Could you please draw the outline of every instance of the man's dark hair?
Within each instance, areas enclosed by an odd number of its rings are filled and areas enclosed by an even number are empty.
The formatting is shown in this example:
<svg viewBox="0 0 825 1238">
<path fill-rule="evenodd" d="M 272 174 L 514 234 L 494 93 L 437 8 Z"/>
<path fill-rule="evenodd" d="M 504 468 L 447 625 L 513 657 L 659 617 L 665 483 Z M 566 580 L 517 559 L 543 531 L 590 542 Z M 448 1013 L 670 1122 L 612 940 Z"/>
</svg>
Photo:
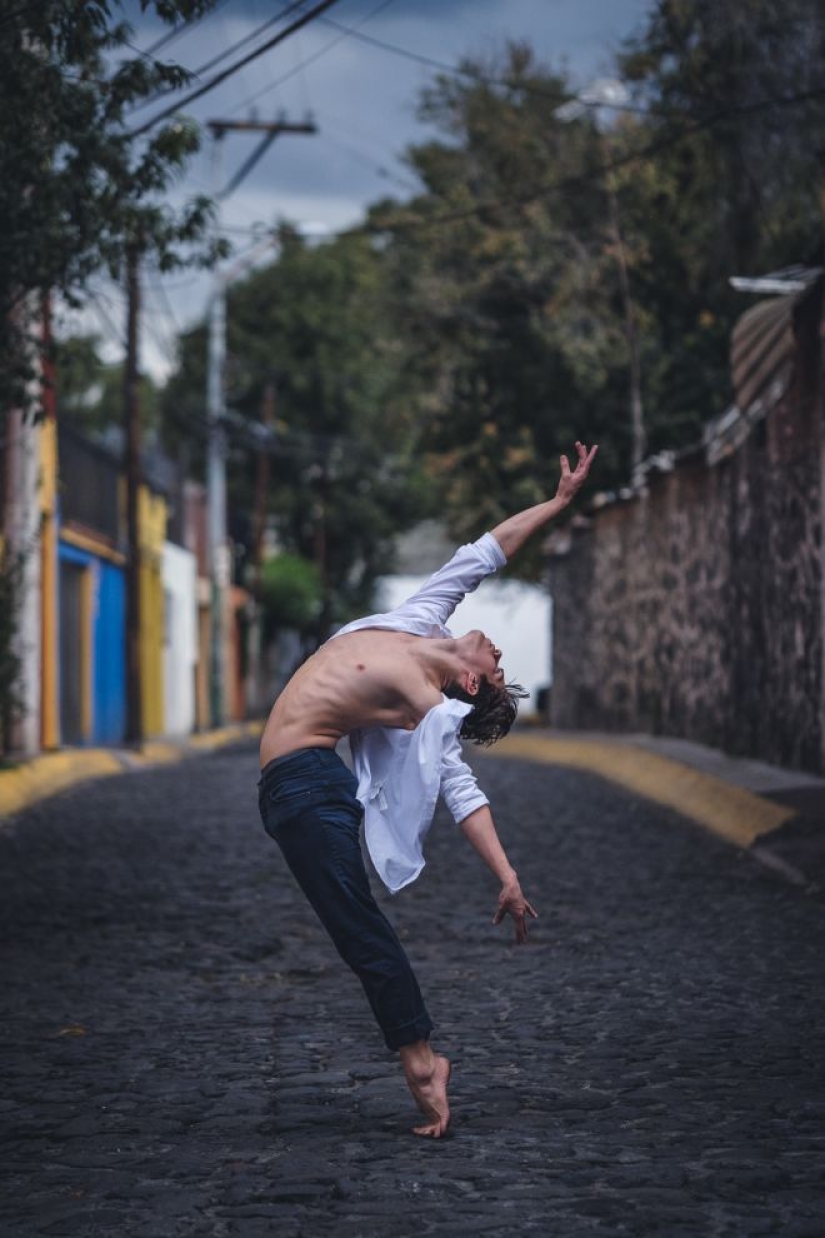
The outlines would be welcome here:
<svg viewBox="0 0 825 1238">
<path fill-rule="evenodd" d="M 518 710 L 518 701 L 530 695 L 517 683 L 499 686 L 490 684 L 488 680 L 482 678 L 477 695 L 472 696 L 454 682 L 442 689 L 445 696 L 463 701 L 473 706 L 473 710 L 464 717 L 459 733 L 460 737 L 482 746 L 490 746 L 508 733 L 516 718 Z"/>
</svg>

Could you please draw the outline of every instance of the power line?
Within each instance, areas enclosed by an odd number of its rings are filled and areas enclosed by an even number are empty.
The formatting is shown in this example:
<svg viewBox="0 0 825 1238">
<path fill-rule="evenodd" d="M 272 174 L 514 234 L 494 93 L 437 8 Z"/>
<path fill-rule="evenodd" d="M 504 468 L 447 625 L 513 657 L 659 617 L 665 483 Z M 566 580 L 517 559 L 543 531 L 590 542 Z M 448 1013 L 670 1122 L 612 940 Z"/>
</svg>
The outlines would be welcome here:
<svg viewBox="0 0 825 1238">
<path fill-rule="evenodd" d="M 268 84 L 245 99 L 232 110 L 231 114 L 249 106 L 266 94 L 282 85 L 319 59 L 355 31 L 345 30 L 341 27 L 344 32 L 304 59 L 274 81 Z M 359 28 L 389 6 L 395 0 L 382 0 L 379 4 L 362 18 L 359 24 Z"/>
<path fill-rule="evenodd" d="M 181 335 L 181 328 L 165 287 L 161 278 L 157 278 L 157 282 L 153 282 L 148 286 L 160 300 L 167 319 L 171 324 L 176 335 Z"/>
<path fill-rule="evenodd" d="M 456 65 L 452 65 L 363 33 L 357 28 L 348 27 L 331 18 L 320 18 L 321 24 L 332 27 L 364 43 L 408 60 L 453 76 L 465 76 L 487 84 L 504 86 L 549 99 L 558 105 L 575 100 L 577 96 L 567 91 L 552 91 L 517 78 L 501 78 L 485 75 L 482 70 Z M 648 114 L 648 109 L 628 104 L 584 104 L 589 107 Z"/>
<path fill-rule="evenodd" d="M 205 83 L 176 104 L 171 105 L 128 135 L 132 139 L 143 135 L 165 118 L 206 94 L 246 65 L 286 39 L 292 34 L 338 2 L 338 0 L 323 0 L 312 9 L 300 16 L 287 27 L 261 46 Z"/>
<path fill-rule="evenodd" d="M 172 30 L 168 31 L 146 49 L 145 54 L 150 56 L 174 40 L 182 34 L 186 33 L 197 25 L 200 21 L 213 15 L 227 4 L 230 0 L 218 0 L 211 9 L 192 18 L 186 20 L 175 26 Z"/>
<path fill-rule="evenodd" d="M 603 162 L 595 172 L 570 175 L 523 195 L 488 200 L 471 207 L 442 212 L 432 217 L 357 226 L 340 232 L 339 236 L 368 234 L 377 231 L 401 232 L 421 228 L 435 227 L 461 221 L 500 207 L 526 205 L 552 193 L 602 181 L 611 172 L 643 158 L 659 153 L 700 132 L 729 119 L 776 107 L 792 106 L 825 96 L 825 85 L 791 95 L 775 97 L 720 110 L 691 124 L 674 133 L 667 134 L 608 162 Z"/>
<path fill-rule="evenodd" d="M 191 78 L 197 79 L 245 45 L 257 38 L 264 31 L 302 7 L 304 0 L 294 0 L 273 17 L 269 18 L 254 30 L 226 48 L 208 61 L 193 70 L 187 70 Z M 134 112 L 161 99 L 176 92 L 180 87 L 169 87 L 155 92 L 135 105 Z M 148 52 L 139 54 L 149 56 Z"/>
<path fill-rule="evenodd" d="M 89 289 L 89 297 L 107 336 L 110 342 L 114 341 L 120 348 L 126 350 L 126 340 L 105 309 L 99 296 L 93 291 Z"/>
</svg>

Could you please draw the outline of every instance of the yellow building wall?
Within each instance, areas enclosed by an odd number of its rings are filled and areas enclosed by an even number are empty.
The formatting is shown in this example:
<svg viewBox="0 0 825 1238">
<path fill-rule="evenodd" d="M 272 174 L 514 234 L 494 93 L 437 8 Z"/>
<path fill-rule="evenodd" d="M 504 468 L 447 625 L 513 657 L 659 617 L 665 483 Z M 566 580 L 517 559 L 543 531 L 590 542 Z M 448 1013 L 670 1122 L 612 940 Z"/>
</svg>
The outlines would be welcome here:
<svg viewBox="0 0 825 1238">
<path fill-rule="evenodd" d="M 138 519 L 141 554 L 141 608 L 142 716 L 144 737 L 160 736 L 164 729 L 164 689 L 163 666 L 164 630 L 164 594 L 162 580 L 162 555 L 167 523 L 167 505 L 163 496 L 153 493 L 146 485 L 141 485 L 138 494 Z"/>
</svg>

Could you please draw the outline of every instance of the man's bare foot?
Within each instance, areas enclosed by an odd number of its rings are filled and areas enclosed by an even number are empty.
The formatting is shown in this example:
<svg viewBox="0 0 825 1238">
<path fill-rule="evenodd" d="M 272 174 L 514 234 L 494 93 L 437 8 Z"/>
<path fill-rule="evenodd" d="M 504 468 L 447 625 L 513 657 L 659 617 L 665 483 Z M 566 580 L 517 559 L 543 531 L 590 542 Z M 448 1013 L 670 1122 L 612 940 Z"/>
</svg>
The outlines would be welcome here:
<svg viewBox="0 0 825 1238">
<path fill-rule="evenodd" d="M 405 1070 L 408 1086 L 418 1106 L 428 1120 L 425 1125 L 412 1128 L 415 1134 L 423 1137 L 440 1138 L 446 1133 L 450 1122 L 450 1112 L 447 1094 L 447 1088 L 451 1071 L 450 1061 L 445 1057 L 433 1054 L 431 1068 L 427 1070 Z"/>
</svg>

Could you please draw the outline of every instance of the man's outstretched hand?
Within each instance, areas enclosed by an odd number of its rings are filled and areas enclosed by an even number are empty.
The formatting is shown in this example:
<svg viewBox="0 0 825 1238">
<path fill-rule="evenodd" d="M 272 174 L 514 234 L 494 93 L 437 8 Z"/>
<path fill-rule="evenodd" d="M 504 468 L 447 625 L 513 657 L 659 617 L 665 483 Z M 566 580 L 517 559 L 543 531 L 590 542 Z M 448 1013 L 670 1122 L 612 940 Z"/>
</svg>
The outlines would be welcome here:
<svg viewBox="0 0 825 1238">
<path fill-rule="evenodd" d="M 515 934 L 517 943 L 522 944 L 527 940 L 526 916 L 537 918 L 537 913 L 523 896 L 519 882 L 515 880 L 502 886 L 498 902 L 498 907 L 493 919 L 493 925 L 499 925 L 506 915 L 511 915 L 515 923 Z"/>
<path fill-rule="evenodd" d="M 560 456 L 561 476 L 555 497 L 566 505 L 573 499 L 586 480 L 592 462 L 598 450 L 598 444 L 588 450 L 583 444 L 577 441 L 575 445 L 578 457 L 575 469 L 571 471 L 567 455 Z"/>
</svg>

